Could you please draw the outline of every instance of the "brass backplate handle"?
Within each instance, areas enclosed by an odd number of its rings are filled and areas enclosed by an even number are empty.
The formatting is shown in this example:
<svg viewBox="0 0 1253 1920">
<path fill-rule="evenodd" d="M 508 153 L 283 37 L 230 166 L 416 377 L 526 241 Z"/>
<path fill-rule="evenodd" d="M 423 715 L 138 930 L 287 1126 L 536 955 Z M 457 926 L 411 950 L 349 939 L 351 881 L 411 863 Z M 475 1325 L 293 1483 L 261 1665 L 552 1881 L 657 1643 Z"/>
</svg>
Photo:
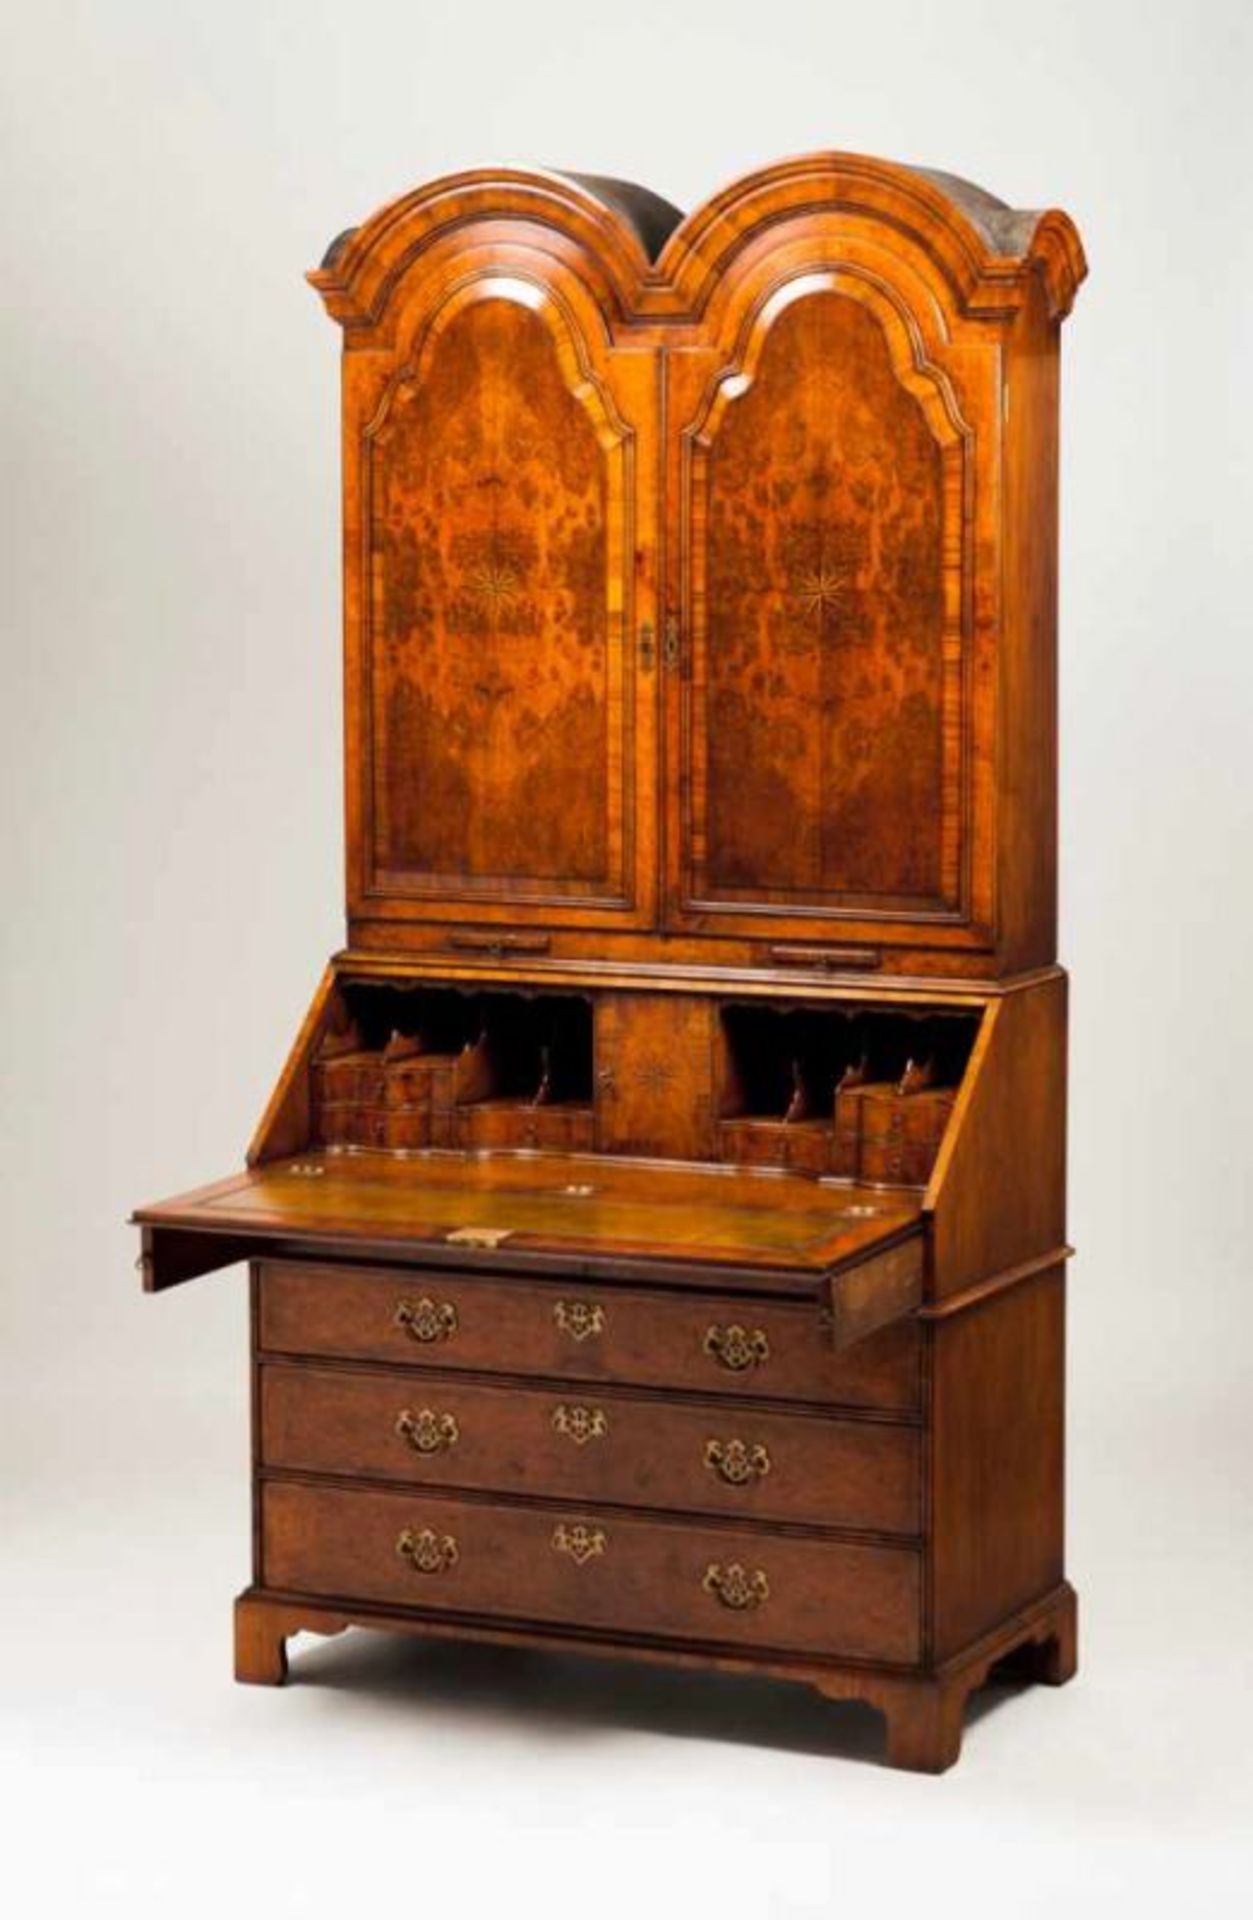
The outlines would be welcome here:
<svg viewBox="0 0 1253 1920">
<path fill-rule="evenodd" d="M 737 1612 L 755 1609 L 770 1598 L 770 1589 L 766 1573 L 761 1568 L 749 1569 L 737 1562 L 723 1563 L 712 1562 L 707 1566 L 702 1582 L 703 1591 L 715 1597 L 724 1606 Z"/>
<path fill-rule="evenodd" d="M 704 1351 L 730 1372 L 741 1372 L 765 1364 L 771 1355 L 767 1334 L 760 1328 L 748 1329 L 735 1323 L 724 1327 L 714 1324 L 707 1329 L 704 1339 Z"/>
<path fill-rule="evenodd" d="M 449 1340 L 457 1332 L 458 1318 L 456 1309 L 451 1302 L 437 1302 L 425 1296 L 416 1301 L 401 1298 L 395 1310 L 394 1322 L 420 1344 L 430 1344 Z"/>
<path fill-rule="evenodd" d="M 608 1432 L 608 1420 L 604 1410 L 598 1407 L 560 1403 L 553 1411 L 552 1424 L 555 1431 L 581 1447 L 594 1438 L 604 1437 Z"/>
<path fill-rule="evenodd" d="M 396 1555 L 405 1560 L 414 1571 L 425 1574 L 435 1574 L 447 1571 L 456 1565 L 459 1556 L 457 1542 L 451 1534 L 439 1535 L 427 1527 L 418 1531 L 406 1528 L 399 1534 L 396 1544 Z"/>
<path fill-rule="evenodd" d="M 602 1306 L 581 1301 L 560 1299 L 553 1308 L 554 1319 L 558 1329 L 580 1342 L 592 1337 L 597 1337 L 604 1331 L 605 1315 Z"/>
<path fill-rule="evenodd" d="M 743 1486 L 756 1479 L 763 1478 L 771 1469 L 771 1459 L 765 1444 L 747 1442 L 737 1438 L 723 1440 L 711 1438 L 705 1443 L 704 1464 L 722 1480 L 732 1486 Z"/>
<path fill-rule="evenodd" d="M 432 1455 L 450 1450 L 459 1440 L 459 1428 L 455 1416 L 449 1412 L 440 1413 L 425 1407 L 415 1412 L 410 1409 L 403 1409 L 395 1422 L 395 1433 L 420 1455 Z"/>
</svg>

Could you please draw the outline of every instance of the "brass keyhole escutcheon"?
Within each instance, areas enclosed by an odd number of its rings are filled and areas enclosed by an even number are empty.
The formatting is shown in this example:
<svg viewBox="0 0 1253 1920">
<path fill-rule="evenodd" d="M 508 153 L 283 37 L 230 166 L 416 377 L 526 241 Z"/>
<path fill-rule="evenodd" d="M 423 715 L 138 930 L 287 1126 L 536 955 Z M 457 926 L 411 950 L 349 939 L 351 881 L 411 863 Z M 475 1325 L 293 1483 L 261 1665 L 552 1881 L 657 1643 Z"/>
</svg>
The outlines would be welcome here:
<svg viewBox="0 0 1253 1920">
<path fill-rule="evenodd" d="M 598 1336 L 604 1331 L 605 1315 L 601 1306 L 576 1300 L 570 1301 L 562 1299 L 557 1302 L 553 1310 L 555 1323 L 560 1330 L 579 1342 Z"/>
<path fill-rule="evenodd" d="M 405 1528 L 398 1537 L 396 1544 L 396 1555 L 405 1560 L 416 1573 L 435 1574 L 447 1571 L 457 1564 L 459 1554 L 456 1539 L 450 1534 L 440 1536 L 427 1527 L 417 1531 Z"/>
<path fill-rule="evenodd" d="M 771 1469 L 770 1455 L 765 1445 L 734 1438 L 726 1440 L 711 1438 L 706 1442 L 704 1458 L 706 1466 L 727 1484 L 738 1487 L 764 1477 Z"/>
<path fill-rule="evenodd" d="M 722 1327 L 715 1324 L 707 1329 L 704 1339 L 704 1351 L 730 1372 L 741 1372 L 765 1364 L 771 1355 L 767 1334 L 760 1328 L 749 1329 L 737 1324 Z"/>
<path fill-rule="evenodd" d="M 771 1595 L 766 1573 L 761 1568 L 749 1569 L 736 1562 L 723 1564 L 714 1562 L 708 1565 L 702 1581 L 703 1590 L 715 1597 L 723 1606 L 735 1611 L 750 1611 L 765 1603 Z"/>
<path fill-rule="evenodd" d="M 450 1340 L 457 1330 L 459 1317 L 452 1302 L 436 1302 L 427 1296 L 415 1301 L 400 1299 L 395 1310 L 394 1323 L 420 1344 L 430 1344 Z"/>
<path fill-rule="evenodd" d="M 561 1403 L 555 1409 L 552 1416 L 554 1430 L 581 1447 L 592 1439 L 605 1436 L 608 1431 L 608 1419 L 602 1408 Z"/>
<path fill-rule="evenodd" d="M 431 1455 L 450 1450 L 459 1440 L 459 1428 L 455 1416 L 448 1412 L 439 1413 L 429 1408 L 423 1408 L 415 1412 L 407 1408 L 401 1412 L 395 1423 L 395 1433 L 420 1455 Z"/>
<path fill-rule="evenodd" d="M 609 1541 L 605 1531 L 598 1527 L 590 1527 L 583 1523 L 566 1524 L 558 1523 L 553 1532 L 551 1540 L 552 1549 L 573 1559 L 576 1565 L 582 1565 L 591 1559 L 603 1555 Z"/>
</svg>

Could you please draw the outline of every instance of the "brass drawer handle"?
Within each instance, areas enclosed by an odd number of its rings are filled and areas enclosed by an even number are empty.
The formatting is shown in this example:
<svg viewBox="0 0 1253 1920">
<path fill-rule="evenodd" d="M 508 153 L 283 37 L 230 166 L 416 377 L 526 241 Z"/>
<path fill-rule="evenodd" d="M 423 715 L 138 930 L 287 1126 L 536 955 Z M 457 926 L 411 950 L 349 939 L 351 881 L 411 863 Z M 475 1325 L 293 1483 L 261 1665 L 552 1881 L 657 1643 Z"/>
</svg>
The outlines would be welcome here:
<svg viewBox="0 0 1253 1920">
<path fill-rule="evenodd" d="M 764 1444 L 747 1442 L 734 1438 L 723 1441 L 711 1437 L 706 1443 L 704 1458 L 706 1466 L 718 1477 L 731 1486 L 744 1486 L 753 1480 L 762 1478 L 770 1471 L 771 1463 L 769 1452 Z"/>
<path fill-rule="evenodd" d="M 568 1405 L 561 1403 L 555 1409 L 552 1416 L 552 1425 L 556 1432 L 582 1446 L 592 1439 L 605 1436 L 609 1430 L 607 1416 L 601 1408 L 578 1405 Z"/>
<path fill-rule="evenodd" d="M 736 1611 L 752 1610 L 763 1604 L 771 1596 L 767 1575 L 761 1568 L 749 1569 L 736 1562 L 724 1564 L 713 1562 L 708 1565 L 702 1581 L 703 1590 L 716 1597 L 723 1606 Z"/>
<path fill-rule="evenodd" d="M 450 1412 L 438 1413 L 429 1408 L 422 1408 L 415 1413 L 408 1409 L 402 1410 L 395 1423 L 395 1433 L 410 1445 L 414 1451 L 422 1455 L 431 1455 L 450 1450 L 459 1440 L 459 1428 L 455 1416 Z"/>
<path fill-rule="evenodd" d="M 452 1535 L 437 1535 L 432 1529 L 426 1528 L 416 1532 L 404 1528 L 396 1540 L 396 1554 L 409 1564 L 413 1571 L 428 1574 L 444 1572 L 455 1566 L 459 1557 L 457 1543 Z"/>
<path fill-rule="evenodd" d="M 763 1364 L 770 1358 L 770 1348 L 766 1333 L 760 1328 L 749 1329 L 736 1324 L 721 1327 L 715 1324 L 707 1329 L 704 1339 L 704 1351 L 729 1371 L 741 1372 Z"/>
<path fill-rule="evenodd" d="M 580 1342 L 590 1337 L 597 1337 L 604 1331 L 605 1315 L 601 1306 L 576 1300 L 568 1301 L 561 1299 L 554 1306 L 554 1319 L 558 1329 Z"/>
<path fill-rule="evenodd" d="M 423 1345 L 449 1340 L 458 1330 L 458 1317 L 456 1309 L 451 1302 L 436 1302 L 425 1296 L 415 1302 L 404 1298 L 398 1302 L 393 1323 L 408 1333 L 411 1338 Z"/>
<path fill-rule="evenodd" d="M 608 1543 L 608 1537 L 603 1529 L 579 1523 L 567 1527 L 564 1523 L 557 1523 L 550 1540 L 554 1551 L 565 1554 L 581 1566 L 589 1560 L 604 1553 Z"/>
</svg>

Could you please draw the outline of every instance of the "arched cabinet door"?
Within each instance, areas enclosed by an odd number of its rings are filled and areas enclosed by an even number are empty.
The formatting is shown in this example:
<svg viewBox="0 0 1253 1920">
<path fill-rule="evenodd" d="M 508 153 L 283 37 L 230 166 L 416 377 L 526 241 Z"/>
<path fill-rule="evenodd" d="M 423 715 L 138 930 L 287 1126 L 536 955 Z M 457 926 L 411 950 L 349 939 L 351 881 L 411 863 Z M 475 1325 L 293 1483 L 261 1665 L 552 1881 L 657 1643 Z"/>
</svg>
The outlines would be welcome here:
<svg viewBox="0 0 1253 1920">
<path fill-rule="evenodd" d="M 1003 359 L 1016 305 L 1038 276 L 1015 256 L 1009 273 L 946 192 L 906 170 L 825 155 L 742 181 L 679 228 L 661 260 L 696 320 L 688 339 L 667 355 L 670 676 L 667 919 L 689 930 L 864 947 L 989 950 L 996 940 L 998 631 L 1002 558 Z"/>
<path fill-rule="evenodd" d="M 314 281 L 345 328 L 344 389 L 349 867 L 349 911 L 354 923 L 424 921 L 637 925 L 655 918 L 656 679 L 646 629 L 654 617 L 655 494 L 641 483 L 656 463 L 657 357 L 615 344 L 615 325 L 648 261 L 630 226 L 598 198 L 557 177 L 490 174 L 440 183 L 390 207 L 335 247 Z"/>
</svg>

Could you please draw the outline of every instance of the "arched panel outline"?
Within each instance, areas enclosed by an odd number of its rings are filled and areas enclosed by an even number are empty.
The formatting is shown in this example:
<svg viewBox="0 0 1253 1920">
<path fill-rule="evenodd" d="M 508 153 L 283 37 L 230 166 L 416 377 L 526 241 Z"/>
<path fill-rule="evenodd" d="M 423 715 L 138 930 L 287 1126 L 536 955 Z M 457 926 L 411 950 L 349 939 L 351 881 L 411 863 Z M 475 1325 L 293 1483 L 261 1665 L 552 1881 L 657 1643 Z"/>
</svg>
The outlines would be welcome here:
<svg viewBox="0 0 1253 1920">
<path fill-rule="evenodd" d="M 554 281 L 515 263 L 502 264 L 498 254 L 491 261 L 467 262 L 459 276 L 439 282 L 437 297 L 404 315 L 405 350 L 388 375 L 378 402 L 360 428 L 360 549 L 362 670 L 361 787 L 370 862 L 361 895 L 363 904 L 401 899 L 559 907 L 570 903 L 619 912 L 633 905 L 635 868 L 636 756 L 632 653 L 622 642 L 632 622 L 632 556 L 635 538 L 635 435 L 596 372 L 572 301 Z M 492 301 L 508 301 L 535 315 L 548 333 L 564 387 L 588 417 L 605 464 L 606 736 L 608 867 L 605 887 L 593 890 L 580 882 L 528 881 L 517 875 L 420 874 L 390 870 L 383 863 L 388 840 L 386 783 L 380 779 L 378 751 L 380 713 L 376 696 L 380 582 L 373 536 L 377 467 L 397 404 L 407 389 L 419 390 L 447 330 L 473 306 Z"/>
<path fill-rule="evenodd" d="M 971 687 L 973 434 L 946 371 L 929 357 L 922 329 L 904 296 L 882 274 L 855 260 L 800 265 L 755 291 L 739 287 L 727 306 L 743 307 L 730 353 L 710 379 L 696 416 L 681 430 L 679 526 L 680 621 L 689 643 L 690 671 L 683 683 L 678 745 L 688 798 L 685 843 L 681 846 L 680 913 L 745 915 L 746 919 L 787 917 L 964 926 L 971 920 L 969 701 Z M 875 317 L 896 379 L 919 407 L 940 455 L 942 480 L 943 622 L 941 640 L 941 752 L 940 893 L 926 900 L 865 894 L 789 901 L 756 899 L 750 889 L 712 889 L 706 884 L 708 752 L 697 709 L 707 681 L 706 539 L 711 455 L 728 412 L 754 386 L 772 329 L 782 313 L 802 299 L 832 293 L 855 300 Z"/>
<path fill-rule="evenodd" d="M 378 438 L 399 388 L 421 382 L 441 337 L 461 312 L 471 305 L 488 300 L 509 300 L 536 314 L 547 326 L 566 385 L 590 417 L 602 448 L 609 450 L 634 438 L 608 391 L 595 375 L 572 304 L 553 282 L 525 269 L 492 265 L 475 266 L 448 284 L 440 298 L 415 320 L 397 366 L 388 380 L 376 412 L 361 428 L 366 441 Z"/>
</svg>

